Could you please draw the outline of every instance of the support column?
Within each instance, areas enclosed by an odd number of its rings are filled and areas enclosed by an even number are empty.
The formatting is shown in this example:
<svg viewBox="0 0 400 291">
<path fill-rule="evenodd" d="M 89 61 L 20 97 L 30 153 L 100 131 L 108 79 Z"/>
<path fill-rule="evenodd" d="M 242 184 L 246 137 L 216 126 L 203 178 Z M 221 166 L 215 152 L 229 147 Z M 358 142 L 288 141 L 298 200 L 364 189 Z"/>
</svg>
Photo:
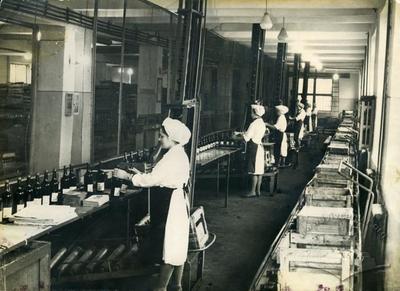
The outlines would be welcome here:
<svg viewBox="0 0 400 291">
<path fill-rule="evenodd" d="M 302 99 L 302 103 L 305 104 L 306 104 L 307 100 L 308 88 L 308 82 L 310 74 L 310 62 L 305 62 L 305 65 L 303 75 L 303 84 Z"/>
<path fill-rule="evenodd" d="M 253 102 L 260 99 L 260 93 L 262 86 L 261 82 L 262 78 L 263 56 L 264 47 L 265 39 L 265 30 L 261 29 L 260 24 L 253 24 L 252 29 L 252 44 L 251 48 L 252 54 L 252 69 L 250 81 L 250 100 Z"/>
<path fill-rule="evenodd" d="M 292 83 L 292 87 L 290 105 L 290 113 L 293 117 L 296 113 L 296 105 L 298 98 L 298 88 L 299 78 L 301 66 L 301 55 L 299 54 L 295 54 L 294 57 L 293 76 Z"/>
<path fill-rule="evenodd" d="M 157 99 L 157 88 L 162 79 L 162 68 L 163 52 L 161 47 L 142 44 L 139 48 L 138 78 L 138 82 L 137 87 L 138 87 L 137 108 L 137 117 L 141 116 L 143 117 L 149 114 L 161 114 L 161 98 Z M 145 145 L 145 139 L 144 132 L 137 132 L 136 144 L 138 148 L 143 148 Z M 143 129 L 143 127 L 136 127 L 137 130 Z M 155 142 L 158 136 L 154 135 L 154 140 Z M 146 137 L 147 139 L 152 137 Z"/>
<path fill-rule="evenodd" d="M 34 87 L 32 117 L 32 125 L 30 171 L 35 172 L 53 168 L 59 168 L 64 165 L 81 163 L 90 161 L 91 139 L 91 120 L 93 112 L 92 103 L 93 99 L 92 86 L 91 48 L 92 40 L 92 35 L 91 31 L 71 25 L 64 27 L 39 26 L 42 38 L 37 45 L 36 54 L 32 57 L 35 63 L 33 72 L 38 72 L 34 77 Z"/>
<path fill-rule="evenodd" d="M 274 90 L 274 94 L 272 100 L 272 105 L 278 101 L 278 99 L 283 99 L 282 92 L 283 94 L 283 88 L 284 82 L 283 78 L 286 60 L 287 43 L 278 43 L 277 54 L 277 56 L 275 66 Z"/>
</svg>

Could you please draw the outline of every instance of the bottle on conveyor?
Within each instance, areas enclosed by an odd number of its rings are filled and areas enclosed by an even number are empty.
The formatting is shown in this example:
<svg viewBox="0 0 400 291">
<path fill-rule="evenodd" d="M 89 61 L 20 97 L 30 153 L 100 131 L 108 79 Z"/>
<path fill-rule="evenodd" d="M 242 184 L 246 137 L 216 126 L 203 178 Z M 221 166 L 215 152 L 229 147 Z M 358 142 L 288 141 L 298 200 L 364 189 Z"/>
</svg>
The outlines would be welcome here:
<svg viewBox="0 0 400 291">
<path fill-rule="evenodd" d="M 69 271 L 69 273 L 74 274 L 78 274 L 78 273 L 82 268 L 86 262 L 88 262 L 90 258 L 94 252 L 92 249 L 88 249 L 83 253 L 71 267 Z"/>
<path fill-rule="evenodd" d="M 96 267 L 97 266 L 100 264 L 106 255 L 108 251 L 108 249 L 107 248 L 103 248 L 99 250 L 91 261 L 91 262 L 86 265 L 85 268 L 85 273 L 92 273 Z"/>
<path fill-rule="evenodd" d="M 34 205 L 34 200 L 33 202 L 34 197 L 33 196 L 34 190 L 33 185 L 34 187 L 34 181 L 33 183 L 32 179 L 30 175 L 27 176 L 26 186 L 24 192 L 25 190 L 26 202 L 26 207 L 28 207 Z"/>
<path fill-rule="evenodd" d="M 77 177 L 74 172 L 74 170 L 71 164 L 69 167 L 69 186 L 70 184 L 69 189 L 72 190 L 76 190 L 77 188 L 77 186 L 78 182 Z"/>
<path fill-rule="evenodd" d="M 99 269 L 100 272 L 110 272 L 114 269 L 113 266 L 116 262 L 120 255 L 121 256 L 124 251 L 126 247 L 123 243 L 116 248 L 100 266 Z"/>
<path fill-rule="evenodd" d="M 59 195 L 59 184 L 58 180 L 57 173 L 56 169 L 53 169 L 52 178 L 52 179 L 50 182 L 51 194 L 50 203 L 53 204 L 62 204 L 62 201 L 59 199 L 63 196 Z"/>
<path fill-rule="evenodd" d="M 34 199 L 33 200 L 35 205 L 42 205 L 42 186 L 40 180 L 40 176 L 38 172 L 35 177 L 33 196 Z"/>
<path fill-rule="evenodd" d="M 49 174 L 47 170 L 46 170 L 44 174 L 44 176 L 41 187 L 42 187 L 42 204 L 45 205 L 50 205 L 50 200 L 51 190 L 49 178 Z"/>
<path fill-rule="evenodd" d="M 15 197 L 16 213 L 26 207 L 26 196 L 24 191 L 22 187 L 22 179 L 20 178 L 18 178 L 17 182 L 16 189 L 14 197 Z"/>
<path fill-rule="evenodd" d="M 89 196 L 93 194 L 94 190 L 94 181 L 92 172 L 89 166 L 89 164 L 87 164 L 86 167 L 86 172 L 84 175 L 84 179 L 85 191 L 87 192 L 87 196 Z"/>
<path fill-rule="evenodd" d="M 102 171 L 102 166 L 103 166 L 101 162 L 100 161 L 98 168 L 97 179 L 97 192 L 102 193 L 105 191 L 106 174 Z"/>
<path fill-rule="evenodd" d="M 10 219 L 12 217 L 13 213 L 13 195 L 11 191 L 10 185 L 8 180 L 6 180 L 5 185 L 5 189 L 3 193 L 2 192 L 3 202 L 2 219 L 2 223 L 9 223 L 11 222 Z"/>
<path fill-rule="evenodd" d="M 69 191 L 70 184 L 69 175 L 68 175 L 66 166 L 64 166 L 63 173 L 63 175 L 61 179 L 61 196 L 65 194 L 68 190 Z"/>
<path fill-rule="evenodd" d="M 66 248 L 64 248 L 60 249 L 51 259 L 50 264 L 50 269 L 53 269 L 61 259 L 63 257 L 67 250 Z"/>
<path fill-rule="evenodd" d="M 82 251 L 82 248 L 78 247 L 75 247 L 71 252 L 59 266 L 58 265 L 57 272 L 59 276 L 63 274 L 71 265 L 71 264 L 78 256 Z"/>
<path fill-rule="evenodd" d="M 139 248 L 137 243 L 133 243 L 132 247 L 119 259 L 118 259 L 113 266 L 114 270 L 121 270 L 124 266 L 126 261 L 130 258 L 138 253 Z"/>
</svg>

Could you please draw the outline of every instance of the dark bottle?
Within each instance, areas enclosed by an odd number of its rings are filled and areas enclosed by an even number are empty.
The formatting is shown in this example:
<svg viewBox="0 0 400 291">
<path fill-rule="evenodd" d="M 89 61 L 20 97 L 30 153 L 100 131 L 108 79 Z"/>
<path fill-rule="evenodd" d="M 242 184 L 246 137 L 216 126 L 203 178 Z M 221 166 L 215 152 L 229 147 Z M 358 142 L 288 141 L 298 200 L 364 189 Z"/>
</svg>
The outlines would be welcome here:
<svg viewBox="0 0 400 291">
<path fill-rule="evenodd" d="M 44 174 L 44 179 L 43 179 L 41 187 L 42 187 L 42 204 L 45 205 L 50 205 L 50 200 L 51 190 L 49 178 L 49 174 L 47 170 L 46 170 Z"/>
<path fill-rule="evenodd" d="M 118 197 L 121 195 L 121 191 L 122 181 L 119 179 L 115 177 L 112 178 L 111 192 L 111 196 Z"/>
<path fill-rule="evenodd" d="M 2 219 L 2 223 L 9 223 L 10 221 L 10 219 L 13 213 L 13 196 L 10 187 L 10 185 L 8 180 L 6 180 L 5 185 L 5 190 L 2 194 L 3 198 L 3 204 Z"/>
<path fill-rule="evenodd" d="M 22 209 L 26 207 L 26 196 L 24 191 L 23 190 L 22 186 L 22 182 L 21 178 L 18 178 L 17 183 L 15 194 L 16 207 L 16 211 L 20 211 Z"/>
<path fill-rule="evenodd" d="M 72 167 L 72 165 L 70 165 L 69 170 L 69 186 L 70 184 L 69 189 L 72 190 L 76 190 L 77 188 L 77 178 Z"/>
<path fill-rule="evenodd" d="M 102 170 L 102 163 L 100 162 L 98 167 L 97 180 L 97 192 L 104 192 L 105 189 L 106 175 Z"/>
<path fill-rule="evenodd" d="M 50 204 L 60 204 L 59 201 L 60 203 L 59 198 L 62 196 L 59 196 L 59 184 L 57 176 L 57 172 L 56 169 L 53 169 L 52 178 L 51 182 L 50 180 L 51 195 L 50 200 Z"/>
<path fill-rule="evenodd" d="M 66 166 L 64 166 L 63 175 L 61 179 L 61 188 L 62 194 L 64 194 L 68 191 L 69 191 L 70 184 L 69 175 L 68 175 Z"/>
<path fill-rule="evenodd" d="M 94 190 L 94 182 L 93 175 L 89 167 L 89 163 L 88 165 L 87 163 L 86 172 L 84 176 L 84 180 L 85 190 L 86 191 L 88 195 L 93 194 Z"/>
<path fill-rule="evenodd" d="M 26 206 L 28 207 L 34 204 L 34 200 L 33 202 L 34 196 L 34 192 L 33 183 L 32 179 L 30 175 L 28 175 L 25 190 L 26 202 Z"/>
<path fill-rule="evenodd" d="M 40 177 L 38 172 L 35 177 L 35 179 L 33 195 L 34 200 L 33 200 L 35 205 L 41 205 L 42 203 L 42 195 L 43 191 L 42 186 L 40 182 Z"/>
</svg>

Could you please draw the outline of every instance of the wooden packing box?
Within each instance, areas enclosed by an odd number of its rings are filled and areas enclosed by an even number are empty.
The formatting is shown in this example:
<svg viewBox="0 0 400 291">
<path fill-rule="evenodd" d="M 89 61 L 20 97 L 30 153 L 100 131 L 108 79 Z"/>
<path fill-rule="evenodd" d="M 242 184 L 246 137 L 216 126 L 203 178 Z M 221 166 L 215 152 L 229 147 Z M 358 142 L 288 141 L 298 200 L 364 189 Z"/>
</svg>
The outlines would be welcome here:
<svg viewBox="0 0 400 291">
<path fill-rule="evenodd" d="M 303 235 L 310 234 L 319 234 L 351 236 L 353 235 L 353 209 L 351 208 L 318 207 L 312 206 L 304 206 L 300 211 L 297 216 L 297 232 Z"/>
<path fill-rule="evenodd" d="M 350 149 L 348 145 L 342 143 L 336 142 L 332 142 L 328 145 L 328 149 L 330 153 L 337 154 L 344 154 L 349 155 L 350 153 Z"/>
<path fill-rule="evenodd" d="M 278 281 L 281 286 L 281 290 L 308 291 L 317 290 L 321 285 L 329 290 L 338 290 L 339 286 L 342 286 L 343 290 L 348 291 L 353 290 L 353 265 L 354 255 L 352 251 L 342 250 L 310 249 L 289 248 L 280 250 L 280 268 L 278 274 Z"/>
<path fill-rule="evenodd" d="M 352 207 L 352 194 L 350 189 L 346 188 L 321 187 L 312 186 L 308 186 L 305 190 L 306 206 L 329 207 L 340 207 L 338 208 Z"/>
<path fill-rule="evenodd" d="M 49 242 L 43 242 L 35 241 L 26 246 L 6 255 L 2 259 L 0 269 L 0 291 L 20 290 L 39 291 L 50 291 L 50 258 L 51 248 Z"/>
<path fill-rule="evenodd" d="M 294 232 L 290 232 L 289 240 L 291 247 L 308 248 L 315 248 L 335 250 L 353 250 L 354 241 L 353 243 L 353 237 L 349 236 L 328 235 L 324 234 L 308 234 L 304 235 Z"/>
<path fill-rule="evenodd" d="M 316 174 L 313 179 L 311 185 L 319 187 L 323 187 L 340 188 L 352 188 L 352 182 L 344 179 L 337 179 L 321 175 Z"/>
</svg>

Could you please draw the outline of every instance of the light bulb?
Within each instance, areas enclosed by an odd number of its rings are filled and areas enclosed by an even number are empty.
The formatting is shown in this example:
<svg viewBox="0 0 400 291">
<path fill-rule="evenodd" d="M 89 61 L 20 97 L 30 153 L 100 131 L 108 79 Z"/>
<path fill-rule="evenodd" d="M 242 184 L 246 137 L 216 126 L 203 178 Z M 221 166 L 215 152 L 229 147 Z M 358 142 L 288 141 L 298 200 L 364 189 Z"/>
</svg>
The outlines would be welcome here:
<svg viewBox="0 0 400 291">
<path fill-rule="evenodd" d="M 335 73 L 334 75 L 333 73 L 333 80 L 337 81 L 338 79 L 339 81 L 339 74 Z"/>
<path fill-rule="evenodd" d="M 42 35 L 40 29 L 37 33 L 36 37 L 38 42 L 39 41 L 40 41 L 42 37 Z"/>
<path fill-rule="evenodd" d="M 270 29 L 273 27 L 273 24 L 270 16 L 268 12 L 265 12 L 260 22 L 260 26 L 263 30 Z"/>
</svg>

